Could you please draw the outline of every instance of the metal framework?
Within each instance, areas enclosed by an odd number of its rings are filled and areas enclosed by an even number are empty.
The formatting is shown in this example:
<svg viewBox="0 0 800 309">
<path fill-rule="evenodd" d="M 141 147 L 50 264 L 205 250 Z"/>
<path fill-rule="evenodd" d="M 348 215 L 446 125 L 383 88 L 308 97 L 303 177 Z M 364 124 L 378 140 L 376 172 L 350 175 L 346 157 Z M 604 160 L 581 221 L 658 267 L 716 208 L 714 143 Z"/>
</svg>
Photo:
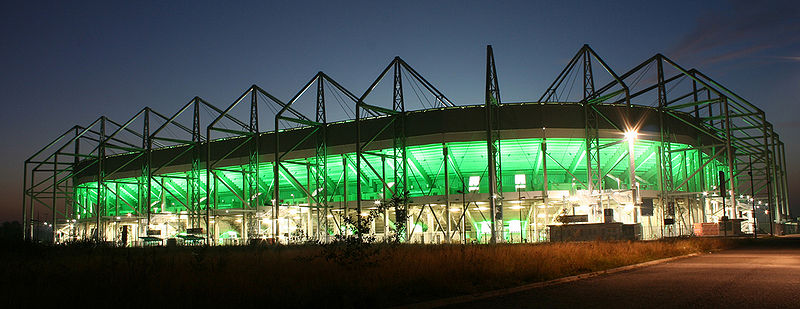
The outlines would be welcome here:
<svg viewBox="0 0 800 309">
<path fill-rule="evenodd" d="M 610 209 L 616 211 L 616 220 L 645 225 L 649 238 L 692 233 L 692 223 L 741 218 L 755 222 L 757 217 L 768 215 L 766 222 L 783 223 L 789 216 L 785 148 L 762 110 L 696 69 L 685 69 L 660 53 L 619 75 L 592 49 L 584 44 L 536 103 L 501 103 L 498 78 L 492 46 L 487 46 L 485 101 L 480 106 L 457 106 L 402 59 L 396 56 L 359 97 L 320 71 L 285 103 L 254 84 L 223 110 L 196 96 L 169 118 L 146 107 L 122 124 L 102 116 L 87 126 L 73 126 L 24 162 L 23 215 L 26 239 L 33 239 L 38 224 L 37 208 L 51 213 L 53 242 L 81 238 L 143 244 L 180 236 L 185 243 L 231 244 L 263 239 L 277 242 L 330 241 L 332 235 L 362 234 L 345 219 L 365 216 L 379 204 L 393 203 L 394 209 L 385 209 L 369 230 L 376 236 L 418 242 L 522 242 L 547 240 L 547 227 L 564 215 L 583 213 L 595 223 Z M 330 121 L 332 103 L 349 116 L 342 121 Z M 272 128 L 259 127 L 259 115 L 273 116 Z M 518 115 L 536 115 L 521 122 Z M 594 75 L 599 66 L 605 74 Z M 579 123 L 570 119 L 581 114 Z M 242 108 L 249 97 L 249 109 Z"/>
</svg>

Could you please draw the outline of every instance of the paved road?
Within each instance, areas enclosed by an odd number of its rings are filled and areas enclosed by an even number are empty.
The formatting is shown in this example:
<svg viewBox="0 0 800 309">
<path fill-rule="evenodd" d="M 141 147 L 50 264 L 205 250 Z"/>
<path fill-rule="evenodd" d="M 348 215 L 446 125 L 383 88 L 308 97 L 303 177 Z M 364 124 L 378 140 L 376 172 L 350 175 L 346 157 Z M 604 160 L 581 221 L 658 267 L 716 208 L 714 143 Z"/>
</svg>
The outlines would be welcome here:
<svg viewBox="0 0 800 309">
<path fill-rule="evenodd" d="M 589 308 L 597 307 L 638 308 L 800 308 L 800 238 L 787 238 L 768 245 L 761 245 L 730 250 L 688 258 L 631 271 L 587 279 L 454 306 L 452 308 Z"/>
</svg>

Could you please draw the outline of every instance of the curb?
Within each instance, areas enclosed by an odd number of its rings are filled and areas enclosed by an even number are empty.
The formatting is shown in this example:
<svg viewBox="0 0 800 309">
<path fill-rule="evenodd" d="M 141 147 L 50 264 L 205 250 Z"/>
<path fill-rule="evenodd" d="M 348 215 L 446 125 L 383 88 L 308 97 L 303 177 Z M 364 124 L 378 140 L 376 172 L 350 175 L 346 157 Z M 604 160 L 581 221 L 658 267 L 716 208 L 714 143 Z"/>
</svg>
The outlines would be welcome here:
<svg viewBox="0 0 800 309">
<path fill-rule="evenodd" d="M 602 275 L 617 273 L 669 262 L 681 259 L 700 255 L 700 253 L 693 253 L 691 254 L 673 257 L 656 260 L 604 270 L 555 279 L 547 281 L 532 283 L 514 287 L 472 294 L 439 299 L 412 304 L 394 307 L 394 309 L 417 308 L 434 308 L 457 304 L 465 303 L 488 298 L 502 296 L 529 290 L 596 277 Z"/>
</svg>

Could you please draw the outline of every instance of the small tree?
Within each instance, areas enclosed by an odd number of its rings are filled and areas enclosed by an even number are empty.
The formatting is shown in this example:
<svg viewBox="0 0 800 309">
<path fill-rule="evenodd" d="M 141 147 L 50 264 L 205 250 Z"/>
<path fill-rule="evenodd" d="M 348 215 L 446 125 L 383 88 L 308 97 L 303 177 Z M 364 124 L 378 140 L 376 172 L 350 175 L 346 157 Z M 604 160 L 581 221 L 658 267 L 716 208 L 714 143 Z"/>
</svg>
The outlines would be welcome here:
<svg viewBox="0 0 800 309">
<path fill-rule="evenodd" d="M 392 235 L 391 242 L 402 242 L 405 238 L 407 227 L 408 210 L 405 206 L 408 200 L 407 192 L 401 197 L 394 197 L 379 205 L 364 215 L 358 214 L 351 216 L 347 216 L 342 219 L 344 224 L 352 227 L 355 237 L 362 242 L 373 242 L 376 237 L 364 236 L 371 234 L 371 226 L 373 221 L 380 218 L 384 212 L 394 208 L 395 212 L 395 234 Z M 337 235 L 344 237 L 352 237 L 353 235 Z"/>
<path fill-rule="evenodd" d="M 379 205 L 374 209 L 370 210 L 365 217 L 358 213 L 354 216 L 346 216 L 342 219 L 343 225 L 350 226 L 353 230 L 353 235 L 336 235 L 333 242 L 325 246 L 324 255 L 326 259 L 334 261 L 341 265 L 349 267 L 355 265 L 371 265 L 377 263 L 373 258 L 379 252 L 379 247 L 372 245 L 376 239 L 371 233 L 371 226 L 373 221 L 381 217 L 382 213 L 392 208 L 395 208 L 395 213 L 396 225 L 395 234 L 390 237 L 389 242 L 397 244 L 405 240 L 407 216 L 407 210 L 405 206 L 408 200 L 407 192 L 401 197 L 394 197 Z"/>
</svg>

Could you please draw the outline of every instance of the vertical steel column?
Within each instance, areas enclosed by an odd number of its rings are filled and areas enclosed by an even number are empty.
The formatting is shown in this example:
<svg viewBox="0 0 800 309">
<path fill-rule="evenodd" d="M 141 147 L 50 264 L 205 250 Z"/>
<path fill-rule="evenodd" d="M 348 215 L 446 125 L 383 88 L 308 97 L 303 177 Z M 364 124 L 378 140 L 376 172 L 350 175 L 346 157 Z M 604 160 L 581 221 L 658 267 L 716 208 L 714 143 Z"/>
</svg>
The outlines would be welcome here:
<svg viewBox="0 0 800 309">
<path fill-rule="evenodd" d="M 495 64 L 491 45 L 487 45 L 486 79 L 485 98 L 486 120 L 487 148 L 489 183 L 489 202 L 492 215 L 491 226 L 492 231 L 491 240 L 492 244 L 503 242 L 503 210 L 502 201 L 503 197 L 502 176 L 500 153 L 499 120 L 500 94 Z"/>
<path fill-rule="evenodd" d="M 386 193 L 387 189 L 385 185 L 382 188 L 381 202 L 384 203 L 383 220 L 384 218 L 384 241 L 387 241 L 389 238 L 389 228 L 388 221 L 389 223 L 388 214 L 388 209 L 385 205 L 386 201 Z M 381 155 L 381 178 L 385 180 L 386 178 L 386 157 Z"/>
<path fill-rule="evenodd" d="M 193 104 L 192 147 L 191 168 L 186 191 L 188 195 L 187 202 L 189 213 L 189 227 L 193 228 L 200 228 L 200 175 L 201 147 L 202 140 L 200 130 L 200 103 L 198 98 L 195 98 Z"/>
<path fill-rule="evenodd" d="M 56 199 L 58 183 L 57 177 L 58 173 L 58 152 L 54 153 L 53 166 L 53 173 L 52 180 L 53 178 L 52 204 L 51 208 L 52 214 L 52 244 L 56 244 L 56 228 L 57 230 L 56 214 L 57 210 L 56 209 L 57 197 Z"/>
<path fill-rule="evenodd" d="M 451 222 L 452 220 L 449 208 L 450 204 L 449 199 L 449 192 L 450 188 L 449 183 L 449 174 L 448 153 L 448 149 L 445 143 L 442 143 L 443 158 L 444 172 L 444 191 L 445 205 L 444 209 L 446 216 L 447 223 L 446 228 L 446 235 L 445 242 L 449 244 L 451 241 L 451 229 L 452 231 Z"/>
<path fill-rule="evenodd" d="M 780 142 L 777 134 L 773 132 L 774 137 L 772 143 L 774 155 L 774 168 L 775 190 L 774 199 L 781 207 L 782 214 L 784 215 L 786 220 L 790 220 L 789 215 L 788 206 L 782 198 L 783 193 L 781 181 L 781 176 L 782 172 L 781 163 L 782 161 L 780 153 Z"/>
<path fill-rule="evenodd" d="M 791 215 L 790 213 L 788 193 L 788 184 L 786 172 L 786 166 L 785 145 L 782 141 L 779 144 L 779 152 L 781 160 L 780 159 L 781 165 L 781 172 L 782 198 L 785 205 L 787 215 Z"/>
<path fill-rule="evenodd" d="M 588 100 L 595 92 L 591 61 L 591 57 L 585 46 L 582 57 L 583 59 L 583 99 L 582 101 L 584 110 L 585 130 L 585 152 L 587 168 L 587 180 L 588 190 L 592 195 L 595 190 L 602 192 L 603 188 L 602 183 L 602 174 L 600 169 L 599 144 L 599 120 L 595 111 Z M 602 208 L 602 193 L 601 192 L 598 205 Z"/>
<path fill-rule="evenodd" d="M 754 238 L 758 239 L 757 238 L 757 225 L 756 208 L 755 197 L 754 184 L 752 168 L 752 156 L 749 156 L 749 169 L 748 173 L 750 182 L 750 188 L 752 199 L 752 210 L 753 228 Z"/>
<path fill-rule="evenodd" d="M 328 219 L 327 214 L 329 213 L 328 196 L 328 187 L 327 180 L 328 176 L 327 163 L 327 126 L 328 126 L 325 100 L 324 83 L 324 79 L 320 76 L 317 81 L 317 95 L 316 114 L 315 121 L 320 124 L 319 131 L 316 135 L 316 153 L 315 166 L 316 170 L 315 185 L 317 197 L 318 223 L 320 220 L 319 206 L 324 210 L 325 229 L 324 232 L 327 242 L 328 234 Z"/>
<path fill-rule="evenodd" d="M 31 194 L 29 212 L 29 224 L 30 240 L 35 242 L 34 235 L 35 237 L 34 224 L 33 218 L 34 216 L 35 202 L 33 194 L 33 187 L 35 183 L 35 171 L 31 170 L 31 186 L 29 194 Z"/>
<path fill-rule="evenodd" d="M 542 161 L 543 179 L 543 190 L 542 197 L 546 212 L 548 205 L 548 173 L 546 161 L 547 157 L 547 148 L 546 133 L 546 129 L 544 126 L 542 129 L 543 138 L 542 136 L 541 150 L 541 154 L 540 156 Z"/>
<path fill-rule="evenodd" d="M 242 203 L 244 208 L 249 208 L 248 210 L 257 209 L 259 202 L 259 146 L 260 135 L 258 117 L 258 91 L 254 88 L 251 94 L 250 121 L 250 143 L 248 169 L 244 175 L 247 182 L 247 187 L 242 189 L 247 193 L 242 195 L 245 199 L 246 203 Z M 246 221 L 249 226 L 242 226 L 246 232 L 247 238 L 253 233 L 255 220 L 246 220 L 248 216 L 252 216 L 252 212 L 246 211 L 243 215 L 243 225 Z M 279 128 L 276 119 L 275 134 L 277 138 Z M 275 153 L 279 151 L 276 146 Z M 248 238 L 243 240 L 247 242 Z M 276 181 L 276 188 L 278 187 Z"/>
<path fill-rule="evenodd" d="M 660 197 L 660 205 L 662 208 L 662 219 L 666 219 L 667 217 L 674 218 L 674 207 L 671 214 L 669 205 L 672 201 L 671 195 L 673 191 L 672 162 L 671 157 L 671 133 L 667 124 L 664 118 L 667 102 L 663 66 L 663 58 L 659 55 L 656 60 L 657 66 L 657 88 L 660 135 L 660 145 L 659 152 L 660 164 L 659 163 L 660 178 L 659 176 L 661 192 Z M 666 225 L 662 226 L 666 229 Z"/>
<path fill-rule="evenodd" d="M 775 144 L 773 147 L 775 154 L 775 163 L 774 167 L 775 171 L 775 185 L 776 191 L 775 198 L 778 203 L 781 207 L 782 213 L 786 215 L 788 220 L 789 211 L 787 205 L 783 198 L 783 194 L 782 173 L 783 175 L 781 164 L 782 161 L 780 149 L 780 141 L 776 138 Z"/>
<path fill-rule="evenodd" d="M 360 101 L 356 105 L 355 111 L 356 125 L 356 195 L 356 207 L 357 211 L 356 218 L 357 220 L 361 209 L 360 210 L 362 199 L 361 194 L 362 192 L 360 174 L 361 176 L 361 167 L 362 153 L 361 136 L 360 119 L 361 115 L 360 111 L 361 109 L 359 105 Z M 346 172 L 347 164 L 345 156 L 343 155 L 345 175 L 345 192 L 346 194 Z M 347 198 L 345 194 L 344 200 L 345 206 L 344 213 L 344 217 L 347 218 Z M 358 235 L 359 241 L 361 238 L 360 231 Z"/>
<path fill-rule="evenodd" d="M 348 207 L 348 197 L 347 193 L 348 181 L 348 175 L 347 171 L 349 167 L 348 164 L 346 154 L 342 154 L 343 174 L 343 195 L 342 202 L 343 218 L 347 217 Z M 340 234 L 344 232 L 346 236 L 346 230 L 342 230 L 340 224 Z M 343 226 L 344 221 L 341 221 Z"/>
<path fill-rule="evenodd" d="M 702 165 L 702 151 L 697 151 L 697 161 L 700 168 L 698 174 L 699 187 L 701 191 L 707 191 L 705 184 L 705 171 Z M 692 82 L 692 94 L 693 102 L 698 102 L 699 99 L 697 86 L 697 82 L 694 72 L 690 75 L 693 77 Z M 701 222 L 705 224 L 706 220 L 705 197 L 702 197 L 702 200 L 700 204 L 701 216 Z M 696 119 L 700 119 L 700 109 L 699 105 L 694 105 L 694 114 Z M 700 145 L 701 139 L 698 133 L 697 140 L 697 144 Z M 710 91 L 706 89 L 707 97 L 710 98 Z M 708 104 L 710 107 L 711 103 Z"/>
<path fill-rule="evenodd" d="M 776 145 L 775 134 L 771 125 L 769 127 L 770 139 L 767 145 L 771 148 L 769 152 L 771 155 L 771 159 L 769 160 L 770 166 L 772 172 L 769 178 L 769 183 L 768 188 L 769 204 L 775 211 L 775 219 L 776 223 L 781 223 L 783 214 L 777 197 L 777 182 L 776 153 Z"/>
<path fill-rule="evenodd" d="M 79 155 L 80 151 L 80 138 L 79 140 L 80 134 L 81 134 L 79 130 L 80 130 L 78 126 L 75 126 L 74 129 L 75 129 L 74 148 L 74 153 Z M 80 159 L 76 156 L 73 160 L 73 172 L 77 171 L 76 170 L 77 164 L 78 164 Z M 74 185 L 77 187 L 77 179 L 73 178 Z M 76 202 L 78 197 L 74 197 L 74 202 Z M 77 188 L 73 194 L 76 195 L 77 191 Z M 73 215 L 75 215 L 74 209 L 73 211 Z"/>
<path fill-rule="evenodd" d="M 312 180 L 311 165 L 309 161 L 310 160 L 306 160 L 306 187 L 308 190 L 309 194 L 306 194 L 307 213 L 306 224 L 305 223 L 306 229 L 306 241 L 312 237 L 311 231 L 312 227 L 311 222 L 312 197 L 310 193 L 314 191 L 311 188 L 311 178 Z M 302 212 L 302 208 L 298 209 Z"/>
<path fill-rule="evenodd" d="M 147 236 L 147 231 L 149 228 L 151 217 L 152 176 L 152 139 L 150 138 L 149 127 L 149 113 L 145 113 L 144 118 L 144 122 L 145 124 L 143 128 L 144 134 L 143 138 L 144 160 L 142 167 L 142 174 L 139 183 L 139 195 L 140 197 L 138 205 L 139 209 L 136 215 L 139 216 L 144 206 L 147 215 L 146 226 L 137 228 L 143 235 Z"/>
<path fill-rule="evenodd" d="M 206 176 L 206 193 L 205 208 L 206 230 L 206 245 L 210 246 L 215 243 L 212 241 L 211 235 L 210 211 L 212 198 L 214 199 L 214 203 L 216 206 L 217 190 L 216 179 L 212 176 L 211 145 L 211 127 L 209 126 L 206 131 L 207 131 L 205 148 L 206 152 L 205 162 Z M 150 182 L 148 179 L 148 220 L 149 222 L 150 186 Z M 213 196 L 212 193 L 212 180 L 213 182 Z M 215 217 L 215 227 L 216 225 L 216 215 Z M 216 231 L 213 235 L 217 236 Z"/>
<path fill-rule="evenodd" d="M 393 156 L 394 160 L 395 197 L 402 197 L 402 207 L 401 211 L 409 218 L 408 213 L 408 179 L 407 175 L 408 169 L 408 165 L 406 135 L 406 114 L 403 89 L 401 65 L 399 61 L 395 61 L 394 65 L 393 84 L 393 111 L 398 112 L 394 117 Z M 408 228 L 407 223 L 403 231 L 398 231 L 398 233 L 404 233 L 404 239 L 409 240 L 412 230 Z M 357 179 L 359 184 L 361 179 Z M 359 176 L 361 172 L 359 168 Z"/>
<path fill-rule="evenodd" d="M 726 139 L 726 143 L 727 161 L 729 177 L 728 178 L 729 183 L 727 189 L 731 192 L 722 195 L 724 199 L 728 194 L 731 198 L 731 208 L 733 211 L 733 219 L 737 218 L 737 203 L 734 190 L 735 186 L 735 179 L 734 175 L 736 174 L 735 165 L 735 159 L 733 149 L 731 144 L 731 140 L 733 137 L 731 133 L 731 124 L 729 112 L 729 105 L 727 97 L 723 97 L 722 102 L 724 109 L 724 120 Z"/>
<path fill-rule="evenodd" d="M 29 218 L 26 211 L 26 205 L 28 193 L 28 185 L 27 181 L 28 171 L 28 166 L 29 162 L 27 159 L 24 163 L 23 182 L 22 210 L 23 216 L 22 215 L 23 235 L 23 240 L 26 241 L 32 240 L 29 237 Z"/>
<path fill-rule="evenodd" d="M 102 235 L 100 226 L 101 220 L 100 218 L 101 214 L 100 208 L 105 206 L 105 195 L 102 189 L 104 183 L 105 173 L 104 169 L 105 147 L 105 136 L 106 118 L 103 116 L 100 123 L 100 132 L 98 150 L 98 169 L 97 182 L 98 180 L 97 189 L 97 203 L 95 211 L 96 218 L 96 231 L 95 240 L 99 242 L 102 238 Z"/>
</svg>

